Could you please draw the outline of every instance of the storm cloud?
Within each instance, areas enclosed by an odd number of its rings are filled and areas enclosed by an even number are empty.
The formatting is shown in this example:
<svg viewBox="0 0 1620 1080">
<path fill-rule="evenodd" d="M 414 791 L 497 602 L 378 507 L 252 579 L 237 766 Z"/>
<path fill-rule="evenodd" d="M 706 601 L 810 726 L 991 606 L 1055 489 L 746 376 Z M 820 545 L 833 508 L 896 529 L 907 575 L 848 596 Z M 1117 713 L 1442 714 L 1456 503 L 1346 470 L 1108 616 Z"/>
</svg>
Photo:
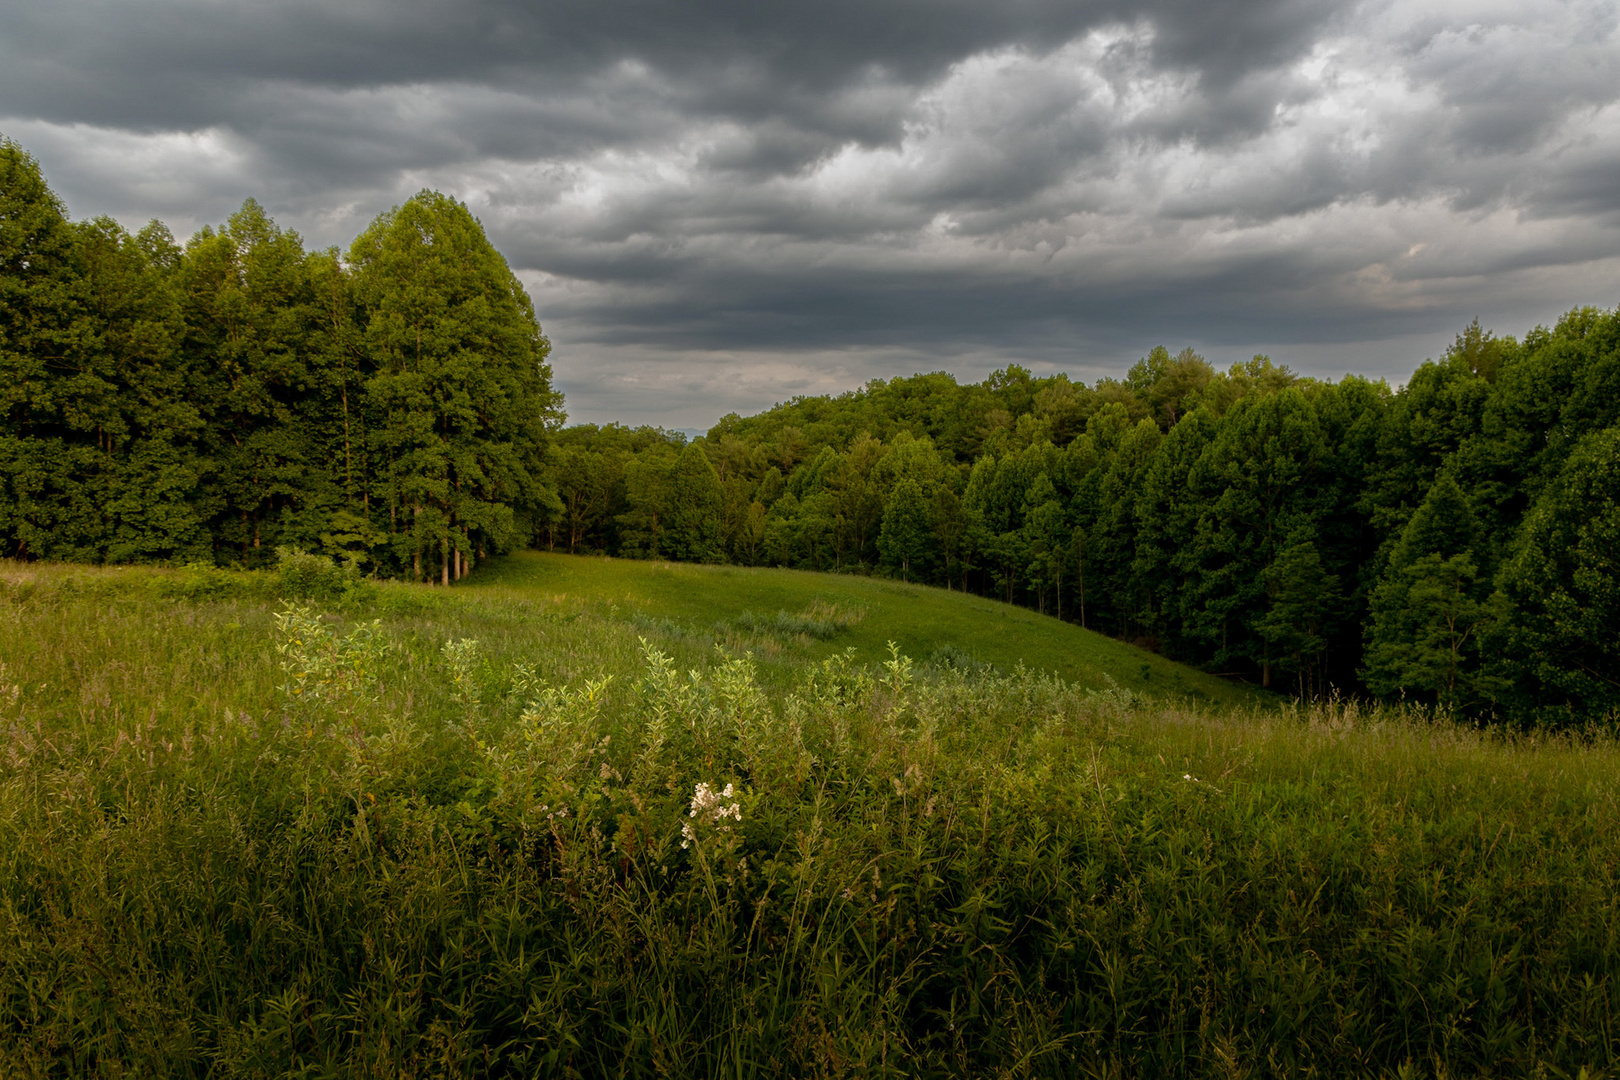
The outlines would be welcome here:
<svg viewBox="0 0 1620 1080">
<path fill-rule="evenodd" d="M 1620 3 L 1258 0 L 1119 2 L 848 0 L 773 3 L 237 2 L 230 0 L 60 0 L 0 10 L 0 129 L 35 154 L 76 217 L 108 212 L 131 226 L 159 216 L 181 235 L 255 197 L 314 246 L 344 245 L 377 213 L 428 186 L 466 200 L 528 286 L 554 346 L 554 367 L 573 417 L 696 427 L 794 395 L 849 389 L 872 377 L 945 369 L 973 379 L 1010 361 L 1087 378 L 1116 373 L 1154 344 L 1192 345 L 1220 362 L 1262 351 L 1311 374 L 1402 377 L 1472 318 L 1513 333 L 1579 302 L 1614 306 L 1620 287 Z"/>
</svg>

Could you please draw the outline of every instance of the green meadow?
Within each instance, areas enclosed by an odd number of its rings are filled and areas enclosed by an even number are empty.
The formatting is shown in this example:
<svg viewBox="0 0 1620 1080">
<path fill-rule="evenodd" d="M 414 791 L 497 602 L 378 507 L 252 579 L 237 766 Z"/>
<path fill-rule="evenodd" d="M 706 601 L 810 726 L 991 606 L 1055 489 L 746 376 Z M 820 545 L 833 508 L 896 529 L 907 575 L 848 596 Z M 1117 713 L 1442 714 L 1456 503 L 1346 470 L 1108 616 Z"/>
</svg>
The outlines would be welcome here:
<svg viewBox="0 0 1620 1080">
<path fill-rule="evenodd" d="M 883 660 L 892 641 L 911 658 L 987 664 L 1009 672 L 1020 666 L 1049 673 L 1083 688 L 1102 689 L 1112 684 L 1158 697 L 1181 697 L 1223 704 L 1254 703 L 1257 697 L 1241 687 L 1119 641 L 1023 608 L 979 596 L 881 578 L 791 570 L 616 559 L 523 552 L 495 561 L 463 587 L 479 596 L 543 597 L 555 604 L 575 603 L 629 620 L 633 626 L 677 637 L 712 640 L 755 653 L 762 664 L 789 668 L 853 647 L 862 663 Z"/>
<path fill-rule="evenodd" d="M 1606 734 L 1484 731 L 1416 711 L 1263 698 L 1118 643 L 982 599 L 870 579 L 523 554 L 487 562 L 454 589 L 359 581 L 310 556 L 264 572 L 0 565 L 0 1077 L 696 1077 L 1579 1076 L 1610 1075 L 1620 1051 L 1620 750 Z"/>
</svg>

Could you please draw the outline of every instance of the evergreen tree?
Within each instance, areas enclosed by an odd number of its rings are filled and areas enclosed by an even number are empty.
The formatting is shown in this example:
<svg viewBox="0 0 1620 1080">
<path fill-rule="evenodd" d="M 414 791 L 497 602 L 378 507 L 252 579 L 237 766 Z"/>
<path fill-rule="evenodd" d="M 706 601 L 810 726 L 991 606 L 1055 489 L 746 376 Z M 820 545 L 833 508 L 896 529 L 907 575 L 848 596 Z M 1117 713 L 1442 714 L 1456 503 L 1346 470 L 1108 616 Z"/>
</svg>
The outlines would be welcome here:
<svg viewBox="0 0 1620 1080">
<path fill-rule="evenodd" d="M 1488 580 L 1480 565 L 1480 531 L 1463 491 L 1448 473 L 1436 482 L 1403 531 L 1371 600 L 1368 648 L 1362 678 L 1373 692 L 1388 696 L 1404 693 L 1417 699 L 1455 707 L 1477 704 L 1486 689 L 1479 667 L 1479 644 L 1491 621 Z"/>
<path fill-rule="evenodd" d="M 1438 363 L 1424 362 L 1390 404 L 1379 438 L 1376 466 L 1370 470 L 1363 498 L 1384 553 L 1371 569 L 1378 574 L 1405 526 L 1449 459 L 1481 432 L 1486 408 L 1492 396 L 1492 384 L 1471 369 L 1466 358 L 1453 355 Z"/>
<path fill-rule="evenodd" d="M 1620 313 L 1581 308 L 1566 313 L 1551 330 L 1538 326 L 1520 345 L 1479 332 L 1476 324 L 1454 349 L 1458 355 L 1493 354 L 1486 361 L 1473 360 L 1498 373 L 1481 422 L 1481 433 L 1458 451 L 1456 469 L 1482 517 L 1494 557 L 1502 557 L 1529 506 L 1555 476 L 1581 437 L 1620 422 Z"/>
<path fill-rule="evenodd" d="M 1281 666 L 1294 670 L 1300 697 L 1318 697 L 1326 688 L 1320 677 L 1323 654 L 1328 644 L 1327 631 L 1337 613 L 1340 590 L 1338 579 L 1327 572 L 1313 540 L 1297 540 L 1282 549 L 1265 572 L 1265 587 L 1268 603 L 1265 613 L 1256 620 L 1256 630 L 1269 646 L 1268 655 L 1279 657 Z"/>
<path fill-rule="evenodd" d="M 1189 585 L 1194 605 L 1188 629 L 1213 648 L 1213 659 L 1218 665 L 1247 664 L 1258 670 L 1263 686 L 1270 686 L 1273 666 L 1286 659 L 1258 629 L 1272 606 L 1266 583 L 1285 548 L 1315 537 L 1322 510 L 1324 445 L 1318 417 L 1301 390 L 1291 387 L 1265 397 L 1245 397 L 1223 418 L 1216 438 L 1198 460 L 1189 481 L 1192 488 L 1214 495 L 1186 547 L 1186 564 L 1194 568 Z"/>
<path fill-rule="evenodd" d="M 1584 438 L 1526 516 L 1500 580 L 1510 611 L 1491 649 L 1503 674 L 1513 681 L 1509 700 L 1523 717 L 1556 724 L 1620 719 L 1620 429 L 1617 425 Z"/>
<path fill-rule="evenodd" d="M 1372 569 L 1380 540 L 1372 524 L 1372 509 L 1364 499 L 1369 477 L 1377 466 L 1377 446 L 1392 395 L 1385 384 L 1349 375 L 1339 383 L 1314 386 L 1310 397 L 1325 447 L 1320 479 L 1321 512 L 1316 521 L 1314 543 L 1324 570 L 1340 586 L 1340 601 L 1322 631 L 1328 641 L 1322 655 L 1320 677 L 1333 686 L 1354 688 L 1362 661 L 1368 601 L 1377 578 Z"/>
</svg>

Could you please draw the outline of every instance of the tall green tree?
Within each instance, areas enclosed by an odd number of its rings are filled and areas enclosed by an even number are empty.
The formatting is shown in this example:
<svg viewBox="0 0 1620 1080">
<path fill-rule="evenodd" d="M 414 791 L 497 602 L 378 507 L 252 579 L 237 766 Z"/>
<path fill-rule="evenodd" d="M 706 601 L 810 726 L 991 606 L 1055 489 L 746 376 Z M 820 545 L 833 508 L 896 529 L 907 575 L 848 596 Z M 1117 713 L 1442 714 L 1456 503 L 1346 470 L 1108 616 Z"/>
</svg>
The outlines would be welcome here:
<svg viewBox="0 0 1620 1080">
<path fill-rule="evenodd" d="M 503 550 L 529 539 L 541 514 L 561 509 L 555 494 L 544 484 L 540 466 L 551 428 L 560 420 L 559 397 L 550 386 L 549 347 L 521 285 L 465 206 L 437 192 L 425 191 L 377 219 L 351 246 L 349 257 L 364 327 L 362 339 L 372 374 L 367 383 L 369 448 L 380 501 L 387 506 L 396 557 L 419 577 L 433 572 L 445 584 L 463 571 L 472 555 Z"/>
<path fill-rule="evenodd" d="M 1372 569 L 1378 573 L 1408 521 L 1450 459 L 1480 434 L 1493 389 L 1492 383 L 1472 369 L 1466 357 L 1453 353 L 1439 362 L 1424 362 L 1390 403 L 1378 442 L 1376 466 L 1369 471 L 1363 498 L 1384 553 Z"/>
<path fill-rule="evenodd" d="M 668 557 L 684 561 L 717 562 L 723 559 L 724 553 L 721 541 L 721 523 L 725 493 L 717 472 L 699 444 L 692 442 L 681 451 L 672 468 L 670 490 L 673 497 L 665 515 L 664 550 Z"/>
<path fill-rule="evenodd" d="M 1117 446 L 1101 470 L 1095 497 L 1095 510 L 1087 526 L 1093 618 L 1125 637 L 1143 637 L 1152 620 L 1151 601 L 1143 579 L 1132 571 L 1136 555 L 1138 515 L 1136 505 L 1164 437 L 1155 421 L 1144 418 L 1119 435 Z"/>
<path fill-rule="evenodd" d="M 1267 396 L 1242 398 L 1222 420 L 1217 436 L 1197 462 L 1189 484 L 1213 496 L 1186 548 L 1193 607 L 1188 629 L 1214 649 L 1212 659 L 1220 666 L 1249 665 L 1260 674 L 1262 685 L 1271 686 L 1273 668 L 1289 659 L 1259 629 L 1277 596 L 1266 587 L 1281 554 L 1292 545 L 1314 541 L 1322 511 L 1324 444 L 1318 416 L 1301 389 L 1290 387 Z"/>
<path fill-rule="evenodd" d="M 1063 594 L 1066 572 L 1073 558 L 1072 544 L 1073 531 L 1069 516 L 1048 476 L 1043 473 L 1026 498 L 1031 505 L 1025 516 L 1024 529 L 1027 547 L 1030 556 L 1029 581 L 1037 596 L 1037 609 L 1044 613 L 1048 610 L 1049 598 L 1058 618 L 1063 618 Z"/>
<path fill-rule="evenodd" d="M 1327 571 L 1313 540 L 1299 540 L 1284 547 L 1266 570 L 1264 582 L 1268 602 L 1265 612 L 1257 619 L 1254 627 L 1269 647 L 1268 654 L 1279 657 L 1282 666 L 1294 670 L 1299 696 L 1307 698 L 1320 696 L 1326 689 L 1321 677 L 1322 660 L 1328 644 L 1328 631 L 1338 612 L 1341 588 L 1338 579 Z"/>
<path fill-rule="evenodd" d="M 1179 420 L 1158 446 L 1141 479 L 1134 505 L 1135 544 L 1131 570 L 1140 599 L 1139 617 L 1168 653 L 1183 659 L 1197 659 L 1197 650 L 1188 632 L 1194 593 L 1185 584 L 1194 565 L 1186 557 L 1188 539 L 1195 535 L 1200 518 L 1210 510 L 1216 491 L 1201 489 L 1192 482 L 1198 462 L 1216 436 L 1218 421 L 1207 408 L 1201 407 Z"/>
<path fill-rule="evenodd" d="M 133 237 L 111 219 L 99 218 L 77 225 L 87 302 L 97 325 L 94 346 L 79 381 L 87 390 L 80 408 L 94 408 L 100 499 L 99 514 L 79 516 L 82 521 L 97 521 L 94 543 L 83 533 L 82 557 L 122 562 L 180 559 L 212 560 L 217 541 L 211 519 L 218 510 L 206 489 L 213 440 L 203 373 L 189 367 L 183 349 L 187 329 L 177 282 L 183 255 L 166 228 L 154 221 Z"/>
<path fill-rule="evenodd" d="M 624 470 L 624 512 L 617 518 L 622 552 L 633 557 L 660 558 L 667 554 L 665 536 L 670 511 L 677 498 L 674 477 L 675 465 L 679 450 L 671 444 L 659 443 L 648 447 L 626 462 Z"/>
<path fill-rule="evenodd" d="M 1380 540 L 1372 520 L 1372 509 L 1364 499 L 1369 477 L 1377 467 L 1377 448 L 1392 394 L 1386 384 L 1349 375 L 1338 383 L 1311 386 L 1308 396 L 1317 417 L 1324 448 L 1320 486 L 1320 513 L 1316 520 L 1314 542 L 1324 570 L 1342 590 L 1335 612 L 1323 629 L 1327 639 L 1319 677 L 1335 687 L 1355 688 L 1364 644 L 1368 599 L 1377 579 L 1373 568 Z"/>
<path fill-rule="evenodd" d="M 935 488 L 930 507 L 930 527 L 938 547 L 938 569 L 948 590 L 952 587 L 953 576 L 965 592 L 967 588 L 966 578 L 969 567 L 968 552 L 974 524 L 958 491 L 949 483 L 942 483 Z"/>
<path fill-rule="evenodd" d="M 94 428 L 101 380 L 90 370 L 94 330 L 86 304 L 75 236 L 59 198 L 48 187 L 37 162 L 12 140 L 0 138 L 0 485 L 0 537 L 7 555 L 30 557 L 69 553 L 85 545 L 66 538 L 83 529 L 95 488 L 85 477 L 95 469 L 96 449 L 87 437 Z"/>
<path fill-rule="evenodd" d="M 192 382 L 190 398 L 204 412 L 210 434 L 198 498 L 212 520 L 214 534 L 249 564 L 270 561 L 278 544 L 311 548 L 342 498 L 322 437 L 319 362 L 310 349 L 317 313 L 303 244 L 297 233 L 279 228 L 258 203 L 250 199 L 218 230 L 206 227 L 191 238 L 177 276 L 186 315 L 185 365 Z"/>
<path fill-rule="evenodd" d="M 1372 598 L 1363 679 L 1373 692 L 1389 696 L 1401 694 L 1455 708 L 1478 704 L 1486 688 L 1481 679 L 1479 659 L 1480 639 L 1489 631 L 1493 609 L 1489 602 L 1489 576 L 1481 571 L 1480 528 L 1464 493 L 1450 474 L 1440 476 L 1403 531 Z"/>
<path fill-rule="evenodd" d="M 1500 579 L 1509 611 L 1492 649 L 1505 676 L 1513 681 L 1509 700 L 1521 715 L 1544 723 L 1562 724 L 1620 720 L 1620 425 L 1586 435 L 1526 515 Z"/>
<path fill-rule="evenodd" d="M 881 533 L 877 543 L 885 565 L 899 571 L 903 581 L 925 576 L 933 547 L 929 499 L 917 481 L 907 476 L 899 480 L 890 494 L 883 513 Z"/>
</svg>

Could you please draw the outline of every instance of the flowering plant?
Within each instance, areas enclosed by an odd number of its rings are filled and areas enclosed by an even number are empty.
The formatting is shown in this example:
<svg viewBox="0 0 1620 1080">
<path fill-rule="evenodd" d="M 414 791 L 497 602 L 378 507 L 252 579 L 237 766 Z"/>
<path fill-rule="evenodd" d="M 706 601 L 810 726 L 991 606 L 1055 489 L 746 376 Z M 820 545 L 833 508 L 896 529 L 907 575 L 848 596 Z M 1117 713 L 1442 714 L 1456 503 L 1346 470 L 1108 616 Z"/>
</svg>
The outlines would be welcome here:
<svg viewBox="0 0 1620 1080">
<path fill-rule="evenodd" d="M 731 833 L 731 826 L 725 823 L 728 818 L 740 822 L 741 818 L 741 806 L 736 800 L 734 785 L 728 783 L 723 790 L 717 792 L 706 783 L 698 782 L 689 808 L 688 821 L 682 825 L 682 847 L 686 849 L 698 841 L 698 827 L 716 827 L 720 833 Z"/>
</svg>

